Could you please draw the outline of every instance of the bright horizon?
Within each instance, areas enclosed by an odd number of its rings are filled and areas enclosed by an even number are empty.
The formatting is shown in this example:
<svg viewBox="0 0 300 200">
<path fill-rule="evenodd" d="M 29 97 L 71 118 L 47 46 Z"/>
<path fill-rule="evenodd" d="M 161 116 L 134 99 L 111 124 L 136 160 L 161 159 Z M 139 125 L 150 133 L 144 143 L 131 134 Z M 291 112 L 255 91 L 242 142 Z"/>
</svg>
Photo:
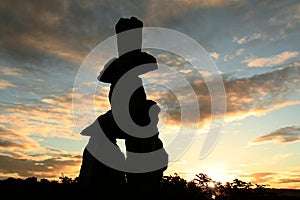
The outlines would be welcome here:
<svg viewBox="0 0 300 200">
<path fill-rule="evenodd" d="M 127 1 L 120 4 L 115 1 L 92 1 L 74 2 L 62 1 L 47 3 L 16 2 L 4 1 L 0 7 L 3 19 L 0 24 L 5 28 L 0 34 L 0 95 L 0 179 L 11 177 L 24 178 L 34 176 L 38 178 L 57 179 L 63 172 L 66 176 L 74 178 L 79 175 L 82 154 L 85 142 L 79 135 L 72 113 L 72 96 L 81 100 L 83 114 L 88 103 L 86 95 L 74 94 L 73 86 L 80 66 L 91 51 L 100 43 L 114 34 L 114 26 L 120 17 L 136 16 L 143 21 L 145 27 L 162 27 L 180 32 L 195 40 L 206 50 L 217 67 L 226 91 L 226 113 L 220 137 L 210 154 L 202 160 L 198 157 L 210 123 L 210 94 L 201 76 L 195 74 L 193 66 L 181 57 L 164 52 L 148 50 L 157 58 L 160 66 L 167 66 L 178 71 L 189 80 L 196 92 L 200 108 L 200 123 L 193 142 L 177 160 L 171 160 L 165 175 L 173 175 L 177 173 L 187 180 L 192 180 L 199 173 L 205 173 L 215 181 L 230 182 L 236 178 L 249 182 L 268 185 L 268 187 L 300 189 L 300 124 L 299 120 L 300 106 L 300 3 L 292 0 L 284 1 L 217 0 L 207 1 L 182 0 L 170 2 L 147 0 L 141 2 Z M 174 95 L 161 86 L 176 78 L 173 73 L 161 74 L 150 73 L 143 77 L 149 80 L 159 80 L 160 86 L 154 84 L 145 86 L 148 98 L 157 101 L 163 109 L 160 118 L 161 128 L 160 137 L 166 146 L 172 142 L 180 125 L 180 117 Z M 95 82 L 86 82 L 86 88 L 97 84 L 94 108 L 98 115 L 109 109 L 107 97 L 109 86 L 98 82 L 95 75 Z M 187 106 L 190 93 L 186 86 L 173 84 L 175 89 L 187 97 Z M 185 135 L 195 130 L 195 119 L 189 119 L 190 126 L 186 123 Z M 205 77 L 208 72 L 202 70 L 200 74 Z M 87 125 L 83 123 L 80 127 Z"/>
</svg>

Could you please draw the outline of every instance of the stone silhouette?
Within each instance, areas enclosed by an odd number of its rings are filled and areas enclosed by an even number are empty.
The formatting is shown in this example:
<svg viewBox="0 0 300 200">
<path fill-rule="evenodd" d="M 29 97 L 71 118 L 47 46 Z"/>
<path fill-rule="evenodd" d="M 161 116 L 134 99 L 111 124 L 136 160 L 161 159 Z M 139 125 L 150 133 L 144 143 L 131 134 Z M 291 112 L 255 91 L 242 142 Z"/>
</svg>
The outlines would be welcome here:
<svg viewBox="0 0 300 200">
<path fill-rule="evenodd" d="M 143 22 L 134 17 L 129 18 L 121 18 L 116 24 L 115 29 L 117 36 L 118 54 L 118 58 L 112 58 L 105 66 L 98 76 L 98 80 L 106 83 L 110 83 L 109 99 L 111 106 L 111 110 L 107 111 L 104 115 L 99 116 L 97 120 L 83 131 L 82 134 L 90 136 L 89 142 L 83 153 L 83 159 L 79 179 L 84 185 L 93 186 L 99 183 L 99 178 L 105 178 L 101 180 L 108 180 L 109 185 L 116 187 L 126 184 L 128 198 L 135 199 L 160 199 L 161 189 L 161 180 L 163 176 L 163 172 L 167 169 L 168 161 L 168 154 L 164 151 L 163 144 L 159 137 L 159 132 L 157 126 L 159 120 L 158 116 L 160 109 L 156 102 L 147 98 L 145 90 L 143 86 L 143 82 L 139 75 L 158 69 L 157 63 L 155 57 L 147 53 L 142 51 L 142 34 Z M 103 131 L 105 136 L 117 147 L 116 139 L 125 139 L 126 151 L 138 154 L 150 153 L 158 150 L 162 150 L 163 154 L 153 154 L 153 162 L 159 161 L 163 167 L 145 172 L 131 172 L 123 172 L 109 167 L 103 164 L 95 158 L 89 151 L 90 148 L 97 148 L 101 151 L 102 148 L 97 146 L 97 142 L 92 139 L 98 135 L 97 129 L 91 128 L 99 124 Z M 129 153 L 124 161 L 125 166 L 139 165 L 142 160 L 137 160 Z M 146 127 L 146 129 L 134 129 L 133 126 Z M 122 157 L 121 152 L 117 157 Z"/>
<path fill-rule="evenodd" d="M 79 175 L 79 182 L 82 187 L 84 194 L 88 196 L 99 195 L 110 195 L 113 190 L 115 193 L 115 197 L 123 197 L 125 192 L 126 186 L 126 178 L 124 172 L 110 167 L 103 163 L 95 157 L 95 154 L 100 154 L 105 153 L 106 149 L 102 147 L 101 143 L 98 136 L 100 133 L 104 133 L 111 143 L 113 143 L 117 147 L 116 138 L 120 138 L 124 137 L 116 134 L 121 133 L 117 128 L 114 122 L 111 111 L 109 111 L 104 114 L 99 116 L 95 121 L 81 132 L 81 134 L 90 137 L 88 143 L 84 149 L 82 158 L 82 162 Z M 118 155 L 114 158 L 125 162 L 125 157 L 123 153 L 119 149 Z"/>
</svg>

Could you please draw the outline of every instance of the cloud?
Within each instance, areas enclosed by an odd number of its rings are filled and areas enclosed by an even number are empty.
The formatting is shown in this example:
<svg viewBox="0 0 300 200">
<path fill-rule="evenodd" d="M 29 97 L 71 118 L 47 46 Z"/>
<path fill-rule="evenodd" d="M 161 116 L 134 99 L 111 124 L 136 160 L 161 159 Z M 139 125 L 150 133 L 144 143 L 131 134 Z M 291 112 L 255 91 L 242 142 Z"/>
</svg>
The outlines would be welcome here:
<svg viewBox="0 0 300 200">
<path fill-rule="evenodd" d="M 248 177 L 251 177 L 254 183 L 258 183 L 259 184 L 267 182 L 271 182 L 278 173 L 272 172 L 261 172 L 257 173 L 253 173 L 248 175 Z"/>
<path fill-rule="evenodd" d="M 289 126 L 291 127 L 286 127 L 280 128 L 274 131 L 262 136 L 257 138 L 252 141 L 252 144 L 256 144 L 272 142 L 279 143 L 286 143 L 299 142 L 300 140 L 300 126 Z"/>
<path fill-rule="evenodd" d="M 300 181 L 300 177 L 296 177 L 298 178 L 283 178 L 278 180 L 278 183 L 299 183 Z"/>
<path fill-rule="evenodd" d="M 233 41 L 240 45 L 245 44 L 247 44 L 255 40 L 259 39 L 263 37 L 263 34 L 259 33 L 254 33 L 250 36 L 246 36 L 239 38 L 235 36 L 234 35 Z"/>
<path fill-rule="evenodd" d="M 0 177 L 3 178 L 13 177 L 20 178 L 25 178 L 29 177 L 34 176 L 38 178 L 47 178 L 56 179 L 63 172 L 67 175 L 72 177 L 76 177 L 79 172 L 79 168 L 81 160 L 81 155 L 75 152 L 69 153 L 61 150 L 53 149 L 39 145 L 42 140 L 42 137 L 37 138 L 33 138 L 26 133 L 26 130 L 22 130 L 18 129 L 14 130 L 9 129 L 1 125 L 0 130 L 1 135 L 0 136 Z"/>
<path fill-rule="evenodd" d="M 43 64 L 48 61 L 50 56 L 62 59 L 77 65 L 81 63 L 86 55 L 102 40 L 113 34 L 113 26 L 119 17 L 123 15 L 125 11 L 138 10 L 136 5 L 131 5 L 132 3 L 123 2 L 121 7 L 117 1 L 103 2 L 79 2 L 59 1 L 55 0 L 50 3 L 44 3 L 36 1 L 25 2 L 19 1 L 12 2 L 5 0 L 1 2 L 0 9 L 2 19 L 0 23 L 0 27 L 5 27 L 5 30 L 0 32 L 1 46 L 6 49 L 1 54 L 2 60 L 10 63 L 15 63 L 24 65 L 28 63 Z M 53 62 L 53 57 L 50 62 Z"/>
<path fill-rule="evenodd" d="M 1 123 L 7 127 L 13 127 L 14 132 L 18 134 L 18 139 L 21 135 L 26 136 L 30 136 L 47 137 L 51 138 L 56 137 L 70 139 L 75 139 L 74 130 L 74 123 L 72 113 L 72 96 L 69 94 L 59 96 L 53 96 L 47 99 L 42 99 L 34 104 L 21 104 L 17 103 L 3 104 L 1 106 L 3 111 L 0 115 L 0 119 Z"/>
<path fill-rule="evenodd" d="M 5 89 L 9 87 L 14 87 L 16 86 L 12 83 L 8 81 L 1 79 L 0 80 L 0 90 Z"/>
<path fill-rule="evenodd" d="M 226 6 L 239 2 L 239 0 L 230 0 L 226 1 L 218 0 L 212 0 L 208 1 L 202 0 L 182 0 L 178 2 L 182 2 L 186 4 L 190 4 L 195 6 L 204 7 L 219 7 Z"/>
<path fill-rule="evenodd" d="M 256 116 L 260 116 L 265 114 L 271 110 L 277 109 L 288 105 L 299 104 L 299 101 L 293 101 L 289 100 L 289 96 L 293 95 L 299 86 L 299 81 L 300 67 L 288 67 L 286 68 L 268 73 L 257 75 L 247 78 L 232 79 L 224 80 L 225 89 L 226 91 L 227 111 L 226 116 L 227 120 L 243 119 L 247 116 L 253 115 Z M 288 84 L 283 84 L 286 80 Z"/>
<path fill-rule="evenodd" d="M 67 155 L 61 156 L 53 157 L 49 159 L 41 160 L 36 160 L 32 157 L 31 159 L 21 159 L 10 157 L 11 156 L 0 155 L 0 175 L 2 179 L 11 177 L 20 178 L 35 177 L 39 178 L 56 179 L 63 173 L 69 177 L 75 178 L 79 174 L 79 170 L 78 166 L 80 165 L 81 160 L 81 156 L 77 155 L 65 154 Z"/>
<path fill-rule="evenodd" d="M 296 27 L 299 23 L 300 19 L 300 4 L 298 3 L 294 4 L 292 4 L 280 7 L 283 8 L 280 10 L 271 17 L 270 17 L 269 21 L 271 25 L 276 25 L 274 26 L 283 25 L 287 28 L 292 28 Z"/>
<path fill-rule="evenodd" d="M 243 174 L 239 174 L 238 177 L 241 177 L 242 180 L 246 180 L 252 183 L 261 185 L 265 185 L 270 186 L 274 188 L 284 188 L 299 189 L 299 178 L 299 172 L 295 171 L 296 172 L 290 171 L 286 171 L 282 170 L 284 171 L 266 171 L 254 173 Z"/>
<path fill-rule="evenodd" d="M 292 66 L 262 74 L 252 76 L 248 78 L 230 79 L 224 81 L 226 91 L 227 101 L 227 116 L 229 120 L 237 119 L 241 119 L 251 115 L 258 116 L 263 115 L 272 110 L 284 107 L 285 106 L 299 104 L 300 102 L 296 100 L 292 100 L 291 96 L 295 95 L 297 89 L 299 86 L 299 80 L 300 68 L 297 66 Z"/>
<path fill-rule="evenodd" d="M 217 60 L 218 59 L 220 55 L 216 52 L 211 52 L 210 55 L 214 60 Z"/>
<path fill-rule="evenodd" d="M 44 36 L 39 40 L 36 38 L 41 36 L 30 35 L 32 36 L 26 36 L 20 40 L 22 40 L 22 45 L 23 45 L 29 48 L 34 48 L 41 52 L 45 52 L 45 54 L 53 54 L 59 57 L 65 58 L 66 59 L 77 64 L 82 62 L 86 54 L 82 52 L 76 48 L 72 47 L 72 44 L 67 43 L 69 41 L 65 42 L 60 38 L 56 38 L 52 36 Z"/>
<path fill-rule="evenodd" d="M 13 152 L 17 150 L 21 150 L 24 152 L 29 152 L 33 150 L 40 151 L 43 149 L 31 138 L 24 134 L 21 133 L 23 132 L 18 133 L 13 130 L 11 130 L 2 125 L 0 125 L 0 133 L 1 131 L 0 140 L 0 149 L 3 150 L 8 150 L 11 152 Z"/>
<path fill-rule="evenodd" d="M 44 94 L 43 86 L 39 85 L 39 89 L 36 94 L 40 99 L 35 99 L 34 104 L 26 102 L 22 104 L 20 103 L 1 104 L 2 112 L 0 115 L 0 120 L 3 128 L 0 142 L 2 151 L 5 156 L 9 156 L 16 159 L 33 159 L 29 152 L 35 151 L 44 153 L 34 158 L 36 159 L 43 160 L 51 159 L 61 153 L 56 150 L 62 148 L 51 144 L 46 147 L 41 147 L 42 141 L 50 141 L 54 138 L 71 141 L 78 140 L 78 135 L 73 133 L 76 133 L 72 109 L 72 97 L 77 97 L 81 111 L 86 111 L 91 103 L 93 104 L 95 111 L 86 117 L 86 113 L 78 113 L 84 123 L 78 125 L 86 127 L 87 123 L 86 119 L 94 119 L 95 115 L 107 110 L 108 106 L 107 100 L 108 86 L 92 92 L 96 92 L 95 105 L 90 101 L 88 93 L 84 94 L 73 94 L 74 90 L 66 90 L 61 93 Z M 227 109 L 226 120 L 239 120 L 251 115 L 259 116 L 277 108 L 298 103 L 288 99 L 289 95 L 293 94 L 299 87 L 299 66 L 292 66 L 265 73 L 246 78 L 231 79 L 224 77 L 224 83 L 226 91 Z M 152 87 L 148 90 L 150 98 L 156 101 L 166 109 L 167 113 L 166 121 L 168 125 L 174 127 L 179 125 L 181 118 L 181 114 L 179 100 L 175 95 L 179 93 L 188 111 L 193 107 L 188 107 L 191 102 L 191 89 L 182 84 L 173 84 L 176 86 L 173 91 L 164 88 L 165 82 L 172 83 L 172 80 L 177 78 L 174 74 L 162 74 L 162 77 L 153 74 L 149 78 L 163 79 L 159 83 L 164 82 L 161 86 Z M 195 126 L 191 126 L 194 128 L 202 128 L 209 124 L 211 119 L 211 103 L 210 94 L 206 85 L 200 74 L 196 77 L 195 69 L 175 64 L 174 68 L 189 73 L 181 73 L 189 81 L 190 85 L 197 95 L 196 100 L 199 104 L 200 122 L 189 116 L 185 120 L 186 125 L 199 123 L 201 127 Z M 174 64 L 181 61 L 176 58 L 170 62 Z M 83 88 L 89 88 L 93 86 L 88 83 Z M 9 154 L 4 150 L 11 149 Z M 169 62 L 167 58 L 164 62 Z M 14 151 L 18 148 L 19 152 Z"/>
<path fill-rule="evenodd" d="M 278 109 L 286 106 L 300 104 L 300 101 L 296 100 L 292 96 L 298 93 L 297 91 L 300 86 L 299 78 L 300 70 L 299 66 L 293 65 L 287 67 L 249 77 L 233 78 L 223 75 L 223 79 L 226 93 L 226 121 L 240 120 L 250 116 L 262 116 L 272 110 Z M 148 93 L 151 97 L 167 110 L 169 123 L 178 124 L 181 119 L 181 110 L 180 106 L 187 104 L 190 105 L 193 97 L 191 95 L 195 92 L 201 118 L 200 123 L 201 128 L 211 122 L 211 97 L 205 82 L 199 74 L 203 75 L 201 70 L 200 73 L 192 67 L 182 63 L 181 65 L 170 65 L 176 70 L 189 73 L 182 74 L 187 81 L 187 85 L 183 84 L 178 84 L 178 76 L 170 76 L 163 74 L 157 74 L 147 78 L 152 78 L 157 84 L 156 86 L 152 86 Z M 165 63 L 169 62 L 172 63 L 179 61 L 171 58 L 166 55 L 163 60 L 159 59 L 160 62 Z M 186 121 L 188 121 L 192 124 L 195 123 L 195 119 L 187 117 Z M 174 82 L 172 90 L 163 87 Z M 177 98 L 181 95 L 181 99 Z"/>
<path fill-rule="evenodd" d="M 44 148 L 42 144 L 57 138 L 61 141 L 73 141 L 78 139 L 76 133 L 72 112 L 72 82 L 80 62 L 89 51 L 102 40 L 113 34 L 113 26 L 119 17 L 135 15 L 141 18 L 149 26 L 162 25 L 169 26 L 173 24 L 175 28 L 181 28 L 195 35 L 200 35 L 203 40 L 210 41 L 217 38 L 217 44 L 223 44 L 223 38 L 228 34 L 227 29 L 233 22 L 235 28 L 245 23 L 233 20 L 225 21 L 229 18 L 243 15 L 244 8 L 240 9 L 240 4 L 245 1 L 224 1 L 220 0 L 206 1 L 187 0 L 168 2 L 170 1 L 125 1 L 121 4 L 117 1 L 54 1 L 50 3 L 15 1 L 2 1 L 0 7 L 2 20 L 0 22 L 1 27 L 5 27 L 0 33 L 1 43 L 1 65 L 8 66 L 0 69 L 4 76 L 16 78 L 12 83 L 9 79 L 0 79 L 0 89 L 3 89 L 3 97 L 10 96 L 1 102 L 0 122 L 1 126 L 0 146 L 1 152 L 0 173 L 14 174 L 15 172 L 23 176 L 45 176 L 49 177 L 60 173 L 59 170 L 76 172 L 80 163 L 78 154 L 76 158 L 60 150 L 60 146 L 50 145 Z M 239 119 L 252 115 L 259 116 L 273 109 L 299 103 L 288 99 L 289 95 L 299 88 L 299 72 L 298 68 L 287 67 L 280 70 L 247 78 L 233 79 L 227 79 L 224 75 L 224 82 L 227 95 L 227 119 Z M 201 117 L 200 122 L 203 126 L 210 122 L 211 104 L 210 94 L 204 81 L 195 75 L 194 70 L 182 66 L 179 59 L 174 59 L 167 63 L 177 67 L 190 81 L 197 95 Z M 181 116 L 179 103 L 174 92 L 157 87 L 150 93 L 150 97 L 157 101 L 167 109 L 168 113 L 167 119 L 171 125 L 178 125 Z M 101 91 L 96 91 L 95 108 L 93 115 L 108 109 L 107 88 Z M 239 44 L 246 44 L 264 37 L 261 33 L 255 33 L 242 37 L 233 39 Z M 79 99 L 83 114 L 89 103 L 87 94 L 76 94 L 75 97 Z M 190 91 L 178 84 L 177 90 L 184 98 L 187 106 L 190 101 Z M 243 48 L 239 48 L 227 59 L 231 59 L 243 53 Z M 215 59 L 219 59 L 221 50 L 214 50 L 211 55 Z M 161 76 L 161 84 L 168 82 L 171 74 Z M 204 8 L 208 8 L 218 13 L 212 17 Z M 195 124 L 195 120 L 191 117 L 185 120 Z M 13 163 L 13 169 L 9 169 L 8 163 Z M 86 116 L 82 114 L 82 121 L 86 120 Z M 209 23 L 217 19 L 219 23 Z M 230 8 L 230 12 L 222 7 Z M 34 170 L 42 172 L 34 174 Z M 278 21 L 281 16 L 275 16 Z M 26 173 L 25 168 L 31 169 Z M 83 122 L 81 126 L 87 125 Z M 207 72 L 202 71 L 201 75 Z"/>
<path fill-rule="evenodd" d="M 225 1 L 219 0 L 212 0 L 208 1 L 202 0 L 187 0 L 169 1 L 165 1 L 151 0 L 146 3 L 146 7 L 145 16 L 144 16 L 146 24 L 160 25 L 166 22 L 168 19 L 180 16 L 185 16 L 183 15 L 192 10 L 203 8 L 209 8 L 224 7 L 233 5 L 242 4 L 243 2 L 244 1 L 232 0 Z M 152 14 L 155 13 L 155 15 Z"/>
<path fill-rule="evenodd" d="M 225 63 L 227 61 L 235 58 L 236 57 L 241 55 L 244 51 L 244 49 L 242 48 L 237 49 L 236 51 L 229 55 L 225 55 L 224 58 Z"/>
<path fill-rule="evenodd" d="M 12 69 L 12 67 L 4 67 L 0 69 L 0 71 L 3 75 L 8 76 L 21 76 L 21 73 L 15 69 Z"/>
<path fill-rule="evenodd" d="M 298 52 L 296 51 L 286 51 L 270 57 L 264 57 L 247 60 L 244 61 L 246 62 L 248 67 L 270 67 L 283 64 L 289 60 L 298 56 Z"/>
</svg>

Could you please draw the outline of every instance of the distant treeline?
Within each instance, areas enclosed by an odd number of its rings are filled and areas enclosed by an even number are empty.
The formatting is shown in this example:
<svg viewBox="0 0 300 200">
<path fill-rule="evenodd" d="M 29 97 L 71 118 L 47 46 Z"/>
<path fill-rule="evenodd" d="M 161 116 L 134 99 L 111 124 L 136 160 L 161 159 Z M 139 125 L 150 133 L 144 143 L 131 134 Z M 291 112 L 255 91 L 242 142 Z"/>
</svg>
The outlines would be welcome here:
<svg viewBox="0 0 300 200">
<path fill-rule="evenodd" d="M 279 190 L 267 188 L 266 185 L 253 184 L 250 182 L 245 182 L 235 178 L 232 182 L 228 182 L 224 184 L 214 181 L 205 174 L 201 173 L 196 175 L 192 181 L 187 181 L 177 174 L 166 176 L 164 176 L 161 182 L 162 186 L 162 200 L 174 200 L 178 199 L 191 200 L 265 200 L 299 200 L 299 197 L 284 195 L 277 192 Z M 12 198 L 16 197 L 40 199 L 63 198 L 75 198 L 84 197 L 89 195 L 86 191 L 82 190 L 78 181 L 78 177 L 74 178 L 70 178 L 62 174 L 57 181 L 50 181 L 46 179 L 41 179 L 39 180 L 35 177 L 29 177 L 25 179 L 15 178 L 10 178 L 0 181 L 0 193 L 4 196 Z M 111 188 L 112 197 L 108 199 L 114 199 L 113 196 L 114 188 Z M 101 187 L 98 193 L 91 196 L 101 195 Z M 123 197 L 127 197 L 125 193 Z"/>
</svg>

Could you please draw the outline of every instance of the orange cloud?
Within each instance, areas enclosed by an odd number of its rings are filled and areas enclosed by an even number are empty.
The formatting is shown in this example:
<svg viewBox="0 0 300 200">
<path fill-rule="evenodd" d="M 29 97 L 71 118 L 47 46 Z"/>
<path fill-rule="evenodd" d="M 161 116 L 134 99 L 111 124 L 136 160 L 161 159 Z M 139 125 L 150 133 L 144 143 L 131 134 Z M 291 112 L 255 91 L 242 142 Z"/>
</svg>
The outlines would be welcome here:
<svg viewBox="0 0 300 200">
<path fill-rule="evenodd" d="M 243 180 L 245 179 L 250 182 L 256 184 L 262 185 L 266 185 L 270 188 L 282 188 L 299 189 L 300 187 L 299 181 L 300 174 L 296 172 L 288 171 L 290 172 L 275 171 L 271 171 L 269 172 L 263 172 L 244 174 L 240 174 L 239 177 Z"/>
</svg>

